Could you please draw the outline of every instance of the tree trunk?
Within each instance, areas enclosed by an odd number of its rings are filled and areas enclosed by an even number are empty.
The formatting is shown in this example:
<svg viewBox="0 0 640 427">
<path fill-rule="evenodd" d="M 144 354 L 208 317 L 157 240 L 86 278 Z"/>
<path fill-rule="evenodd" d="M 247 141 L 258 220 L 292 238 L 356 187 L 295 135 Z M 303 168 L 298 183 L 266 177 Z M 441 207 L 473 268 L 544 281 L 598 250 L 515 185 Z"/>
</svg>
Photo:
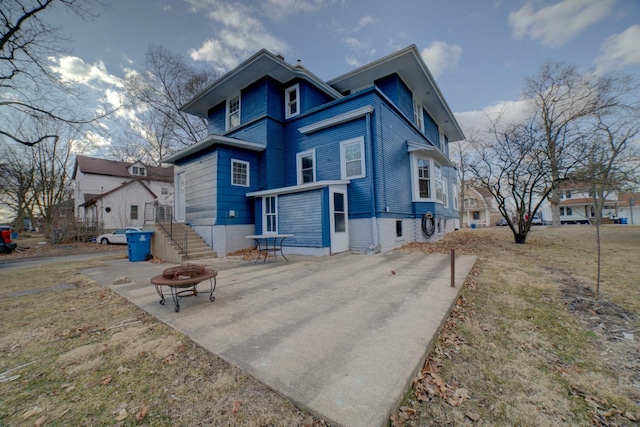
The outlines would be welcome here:
<svg viewBox="0 0 640 427">
<path fill-rule="evenodd" d="M 559 210 L 560 196 L 558 192 L 559 190 L 554 189 L 548 194 L 547 198 L 549 202 L 552 216 L 552 226 L 557 228 L 561 226 L 560 214 Z"/>
</svg>

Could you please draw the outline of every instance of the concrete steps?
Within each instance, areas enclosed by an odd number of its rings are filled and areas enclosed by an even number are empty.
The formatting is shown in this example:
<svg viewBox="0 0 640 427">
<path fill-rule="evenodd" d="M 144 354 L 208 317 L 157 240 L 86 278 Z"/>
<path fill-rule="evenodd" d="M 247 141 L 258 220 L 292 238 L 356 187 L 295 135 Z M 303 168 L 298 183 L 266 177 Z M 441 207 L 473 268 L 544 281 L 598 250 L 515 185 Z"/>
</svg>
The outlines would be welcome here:
<svg viewBox="0 0 640 427">
<path fill-rule="evenodd" d="M 216 253 L 188 226 L 184 224 L 174 224 L 174 227 L 178 226 L 187 233 L 187 253 L 180 249 L 176 243 L 171 240 L 168 234 L 160 226 L 156 224 L 152 248 L 152 253 L 156 256 L 170 262 L 177 263 L 198 259 L 216 257 Z"/>
</svg>

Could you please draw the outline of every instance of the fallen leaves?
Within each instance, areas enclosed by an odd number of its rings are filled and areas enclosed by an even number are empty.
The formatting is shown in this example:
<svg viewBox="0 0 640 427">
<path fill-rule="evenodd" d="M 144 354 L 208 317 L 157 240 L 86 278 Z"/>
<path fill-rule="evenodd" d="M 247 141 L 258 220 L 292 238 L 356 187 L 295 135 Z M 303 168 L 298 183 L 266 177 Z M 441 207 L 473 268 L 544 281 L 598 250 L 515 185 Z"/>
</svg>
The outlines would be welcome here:
<svg viewBox="0 0 640 427">
<path fill-rule="evenodd" d="M 439 368 L 430 364 L 432 363 L 427 363 L 423 370 L 414 378 L 413 387 L 418 400 L 422 402 L 431 402 L 434 398 L 438 398 L 450 405 L 456 408 L 469 399 L 469 394 L 468 390 L 452 385 L 446 383 L 439 374 Z"/>
</svg>

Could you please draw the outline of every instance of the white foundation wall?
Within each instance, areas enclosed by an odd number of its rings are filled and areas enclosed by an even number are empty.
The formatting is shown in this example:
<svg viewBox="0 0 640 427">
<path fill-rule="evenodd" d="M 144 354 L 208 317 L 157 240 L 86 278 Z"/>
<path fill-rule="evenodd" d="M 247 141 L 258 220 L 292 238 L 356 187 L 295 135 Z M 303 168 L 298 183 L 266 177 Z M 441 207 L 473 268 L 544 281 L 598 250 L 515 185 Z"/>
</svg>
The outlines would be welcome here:
<svg viewBox="0 0 640 427">
<path fill-rule="evenodd" d="M 372 218 L 366 218 L 364 219 L 350 219 L 348 223 L 349 227 L 349 249 L 353 251 L 366 252 L 372 249 L 373 239 Z"/>
<path fill-rule="evenodd" d="M 216 253 L 218 257 L 224 257 L 228 254 L 241 249 L 249 248 L 254 246 L 253 240 L 244 237 L 255 233 L 255 226 L 252 224 L 243 224 L 241 225 L 218 226 L 212 225 L 191 225 L 191 227 Z"/>
</svg>

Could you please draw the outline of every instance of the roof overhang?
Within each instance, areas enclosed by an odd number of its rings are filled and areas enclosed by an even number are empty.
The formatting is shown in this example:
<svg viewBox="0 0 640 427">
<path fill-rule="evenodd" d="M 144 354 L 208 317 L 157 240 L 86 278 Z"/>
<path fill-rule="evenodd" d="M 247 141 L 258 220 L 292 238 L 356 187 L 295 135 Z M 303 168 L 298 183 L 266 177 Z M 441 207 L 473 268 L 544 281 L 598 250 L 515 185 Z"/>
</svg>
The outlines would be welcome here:
<svg viewBox="0 0 640 427">
<path fill-rule="evenodd" d="M 414 152 L 418 152 L 422 153 L 426 156 L 432 158 L 437 161 L 440 165 L 448 167 L 456 167 L 438 148 L 431 145 L 415 142 L 407 141 L 407 151 L 410 153 Z"/>
<path fill-rule="evenodd" d="M 246 197 L 257 197 L 274 196 L 284 194 L 288 194 L 309 191 L 339 185 L 346 185 L 350 184 L 350 180 L 327 180 L 323 181 L 320 181 L 302 184 L 300 185 L 284 187 L 247 193 Z"/>
<path fill-rule="evenodd" d="M 415 99 L 422 103 L 432 117 L 444 131 L 451 142 L 465 139 L 462 129 L 455 118 L 428 68 L 414 44 L 406 48 L 331 80 L 327 83 L 340 92 L 347 90 L 354 92 L 373 86 L 375 81 L 380 78 L 396 72 L 408 86 L 414 90 L 413 94 Z"/>
<path fill-rule="evenodd" d="M 279 57 L 266 50 L 262 49 L 228 73 L 224 75 L 186 104 L 180 108 L 184 112 L 205 118 L 209 109 L 230 97 L 237 95 L 241 90 L 264 76 L 268 76 L 281 83 L 285 83 L 297 77 L 309 81 L 332 98 L 337 99 L 343 97 L 340 93 L 312 73 L 302 67 L 289 64 Z"/>
<path fill-rule="evenodd" d="M 169 156 L 161 159 L 160 162 L 174 164 L 176 161 L 216 145 L 223 145 L 230 146 L 256 152 L 264 151 L 265 147 L 264 145 L 229 137 L 217 135 L 209 135 L 204 139 Z"/>
</svg>

